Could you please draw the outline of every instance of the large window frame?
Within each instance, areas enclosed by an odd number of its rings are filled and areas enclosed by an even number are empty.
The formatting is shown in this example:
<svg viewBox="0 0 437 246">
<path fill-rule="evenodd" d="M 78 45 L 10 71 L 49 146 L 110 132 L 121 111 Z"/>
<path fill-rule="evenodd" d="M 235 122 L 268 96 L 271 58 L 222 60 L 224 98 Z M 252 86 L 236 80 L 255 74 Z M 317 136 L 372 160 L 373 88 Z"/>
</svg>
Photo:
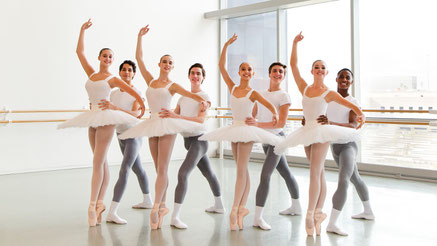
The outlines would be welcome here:
<svg viewBox="0 0 437 246">
<path fill-rule="evenodd" d="M 226 23 L 227 19 L 276 11 L 277 19 L 277 55 L 278 61 L 288 64 L 287 57 L 286 16 L 285 9 L 329 2 L 338 0 L 271 0 L 263 2 L 230 8 L 225 8 L 215 11 L 205 13 L 204 17 L 208 19 L 219 19 L 220 27 L 220 46 L 218 52 L 220 52 L 221 48 L 227 40 L 227 36 Z M 398 178 L 414 180 L 423 180 L 437 182 L 437 170 L 430 170 L 415 168 L 400 167 L 361 162 L 361 153 L 358 153 L 358 165 L 361 172 L 372 175 Z M 355 74 L 355 83 L 351 86 L 352 93 L 359 101 L 361 96 L 360 85 L 360 69 L 359 14 L 359 0 L 350 0 L 351 56 L 351 67 Z M 219 73 L 219 92 L 220 90 L 219 104 L 223 106 L 227 103 L 227 89 Z M 308 167 L 309 164 L 306 158 L 294 156 L 287 156 L 287 160 L 291 165 Z M 219 148 L 219 157 L 232 157 L 231 150 L 224 149 L 222 144 Z M 251 158 L 255 161 L 263 161 L 265 156 L 261 153 L 252 153 Z M 336 164 L 331 160 L 326 162 L 327 169 L 337 169 Z M 220 6 L 226 6 L 226 0 L 220 0 Z M 416 118 L 413 120 L 425 120 L 420 118 Z"/>
</svg>

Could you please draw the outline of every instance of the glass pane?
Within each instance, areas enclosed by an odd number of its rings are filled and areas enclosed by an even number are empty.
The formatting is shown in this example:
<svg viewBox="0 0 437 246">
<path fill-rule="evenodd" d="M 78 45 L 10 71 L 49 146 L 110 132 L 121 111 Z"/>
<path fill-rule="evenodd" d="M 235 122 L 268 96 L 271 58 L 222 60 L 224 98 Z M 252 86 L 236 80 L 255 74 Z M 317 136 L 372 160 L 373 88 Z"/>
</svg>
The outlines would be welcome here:
<svg viewBox="0 0 437 246">
<path fill-rule="evenodd" d="M 361 143 L 362 158 L 361 162 L 366 163 L 386 165 L 390 166 L 411 167 L 423 169 L 432 169 L 437 170 L 437 128 L 422 126 L 406 125 L 368 124 L 363 135 Z"/>
<path fill-rule="evenodd" d="M 228 47 L 227 62 L 227 67 L 229 75 L 236 84 L 239 84 L 240 78 L 238 74 L 239 67 L 242 62 L 247 62 L 252 65 L 255 74 L 250 83 L 251 87 L 257 90 L 267 90 L 269 85 L 268 68 L 272 62 L 277 61 L 277 38 L 276 31 L 277 27 L 276 20 L 276 12 L 231 19 L 227 21 L 228 26 L 227 31 L 227 35 L 229 39 L 235 32 L 238 36 L 238 40 Z"/>
<path fill-rule="evenodd" d="M 390 0 L 366 0 L 359 3 L 360 56 L 360 79 L 361 103 L 364 108 L 381 109 L 428 110 L 437 106 L 437 73 L 435 68 L 437 64 L 437 30 L 435 26 L 437 19 L 435 12 L 437 5 L 436 1 L 432 0 L 402 1 Z M 377 114 L 377 116 L 389 117 L 426 118 L 432 117 L 421 114 L 412 115 L 408 114 Z M 395 5 L 396 11 L 386 11 L 392 9 Z"/>
<path fill-rule="evenodd" d="M 437 105 L 437 73 L 435 68 L 437 64 L 437 31 L 434 26 L 437 21 L 435 13 L 437 2 L 430 0 L 406 1 L 384 0 L 367 0 L 359 2 L 360 58 L 360 76 L 359 91 L 363 108 L 378 109 L 389 109 L 420 110 L 435 109 Z M 437 169 L 437 153 L 436 149 L 437 129 L 428 126 L 367 124 L 363 138 L 361 158 L 362 162 L 396 166 L 430 169 Z M 418 118 L 437 119 L 437 115 L 404 113 L 366 113 L 367 116 L 390 118 L 405 118 L 413 120 Z M 388 11 L 394 7 L 395 5 L 396 11 Z"/>
<path fill-rule="evenodd" d="M 235 7 L 245 5 L 256 3 L 267 1 L 269 0 L 227 0 L 227 8 Z"/>
<path fill-rule="evenodd" d="M 272 62 L 277 61 L 277 31 L 276 12 L 271 12 L 262 14 L 236 18 L 227 20 L 227 37 L 230 38 L 235 32 L 238 36 L 238 40 L 229 46 L 227 56 L 227 67 L 229 75 L 236 84 L 239 84 L 240 78 L 238 74 L 240 63 L 247 62 L 252 65 L 255 74 L 250 83 L 251 87 L 257 90 L 267 90 L 269 85 L 268 68 Z M 254 151 L 262 151 L 260 145 L 254 145 Z M 227 104 L 229 107 L 229 90 L 227 100 Z M 228 148 L 231 149 L 229 144 Z M 226 122 L 231 123 L 231 121 Z"/>
<path fill-rule="evenodd" d="M 348 0 L 341 0 L 332 2 L 302 7 L 287 10 L 287 63 L 289 63 L 292 45 L 295 36 L 301 31 L 304 36 L 304 40 L 299 44 L 298 53 L 299 71 L 308 84 L 313 84 L 313 77 L 311 73 L 311 66 L 314 61 L 320 59 L 324 60 L 327 64 L 329 73 L 325 79 L 325 83 L 331 90 L 336 90 L 336 74 L 340 69 L 351 66 L 350 9 L 350 4 Z M 291 97 L 292 103 L 291 108 L 302 108 L 301 100 L 302 96 L 299 91 L 289 69 L 288 82 L 288 91 Z M 303 147 L 288 149 L 287 155 L 306 157 Z M 300 121 L 290 121 L 287 123 L 286 134 L 287 134 L 301 126 Z M 301 112 L 291 112 L 292 115 L 302 115 Z M 327 159 L 333 159 L 329 151 Z"/>
</svg>

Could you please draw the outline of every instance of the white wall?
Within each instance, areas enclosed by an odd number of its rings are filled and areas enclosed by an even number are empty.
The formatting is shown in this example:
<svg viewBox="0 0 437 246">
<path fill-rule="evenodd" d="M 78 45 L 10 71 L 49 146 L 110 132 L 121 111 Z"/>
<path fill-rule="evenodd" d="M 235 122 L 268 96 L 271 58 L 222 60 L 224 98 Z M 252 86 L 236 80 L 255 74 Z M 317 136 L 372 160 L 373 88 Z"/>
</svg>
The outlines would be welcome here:
<svg viewBox="0 0 437 246">
<path fill-rule="evenodd" d="M 0 49 L 0 66 L 2 73 L 0 96 L 0 109 L 4 107 L 15 110 L 26 109 L 78 109 L 89 105 L 84 85 L 87 77 L 82 69 L 75 53 L 80 26 L 91 17 L 94 25 L 86 32 L 85 42 L 86 56 L 93 66 L 98 69 L 97 52 L 104 47 L 109 47 L 114 50 L 116 59 L 111 69 L 112 73 L 118 75 L 118 64 L 127 59 L 134 59 L 136 39 L 139 28 L 150 23 L 150 31 L 143 40 L 145 62 L 152 74 L 157 75 L 159 58 L 164 54 L 171 54 L 175 61 L 175 68 L 170 77 L 188 89 L 187 70 L 192 63 L 199 62 L 203 63 L 207 71 L 207 79 L 204 84 L 204 88 L 211 96 L 213 105 L 217 105 L 218 91 L 218 21 L 204 19 L 202 13 L 218 9 L 218 1 L 190 0 L 186 1 L 170 0 L 166 1 L 114 0 L 84 0 L 66 1 L 44 0 L 36 1 L 28 0 L 4 1 L 0 10 L 0 30 L 2 34 Z M 87 166 L 91 165 L 92 156 L 87 138 L 87 129 L 76 129 L 56 130 L 56 123 L 31 123 L 0 126 L 0 174 Z M 69 118 L 76 114 L 41 114 L 7 115 L 7 119 L 44 119 Z M 116 165 L 121 161 L 121 155 L 114 137 L 109 154 L 109 162 Z M 180 136 L 178 138 L 172 158 L 181 159 L 185 154 Z M 145 83 L 138 72 L 133 84 L 145 92 Z M 141 151 L 143 161 L 151 161 L 146 140 Z"/>
</svg>

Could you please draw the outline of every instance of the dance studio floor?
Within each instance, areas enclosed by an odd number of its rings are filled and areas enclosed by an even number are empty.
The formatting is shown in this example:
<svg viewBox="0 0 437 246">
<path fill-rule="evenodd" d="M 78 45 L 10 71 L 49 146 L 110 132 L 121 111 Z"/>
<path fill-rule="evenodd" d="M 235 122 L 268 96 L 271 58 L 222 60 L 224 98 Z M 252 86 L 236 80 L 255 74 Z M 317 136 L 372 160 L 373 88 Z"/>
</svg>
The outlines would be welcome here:
<svg viewBox="0 0 437 246">
<path fill-rule="evenodd" d="M 204 209 L 212 204 L 213 198 L 207 183 L 198 170 L 194 170 L 190 177 L 188 190 L 181 214 L 181 219 L 190 227 L 185 230 L 170 228 L 170 214 L 165 217 L 162 230 L 150 231 L 148 222 L 150 210 L 137 210 L 129 208 L 133 204 L 139 202 L 142 196 L 133 172 L 119 209 L 119 215 L 129 221 L 127 225 L 104 224 L 91 228 L 87 225 L 87 212 L 90 189 L 91 169 L 80 169 L 22 174 L 0 176 L 0 245 L 58 245 L 196 245 L 276 245 L 373 245 L 437 245 L 437 184 L 363 176 L 369 187 L 372 206 L 376 216 L 376 221 L 352 220 L 349 215 L 361 212 L 361 203 L 354 189 L 350 185 L 347 202 L 339 221 L 349 236 L 343 237 L 324 232 L 318 237 L 307 237 L 304 228 L 304 216 L 282 216 L 277 213 L 289 205 L 289 196 L 284 183 L 276 171 L 272 176 L 270 194 L 265 208 L 264 219 L 272 225 L 272 231 L 263 231 L 252 227 L 252 223 L 255 205 L 255 193 L 261 168 L 261 163 L 250 163 L 251 189 L 248 204 L 251 213 L 246 217 L 244 231 L 229 232 L 228 212 L 223 215 L 204 213 Z M 233 160 L 212 159 L 213 166 L 221 183 L 225 206 L 229 212 L 232 202 L 236 170 Z M 308 191 L 308 169 L 291 167 L 300 186 L 302 208 L 306 210 Z M 177 170 L 182 161 L 172 161 L 169 170 L 170 182 L 167 197 L 167 204 L 172 210 L 174 189 L 176 184 Z M 327 172 L 328 195 L 324 211 L 329 214 L 331 209 L 331 198 L 336 186 L 337 172 Z M 105 202 L 109 208 L 119 166 L 110 167 L 111 180 Z M 156 176 L 152 163 L 144 164 L 152 185 Z M 326 220 L 322 229 L 328 224 Z M 154 191 L 151 184 L 152 196 Z"/>
</svg>

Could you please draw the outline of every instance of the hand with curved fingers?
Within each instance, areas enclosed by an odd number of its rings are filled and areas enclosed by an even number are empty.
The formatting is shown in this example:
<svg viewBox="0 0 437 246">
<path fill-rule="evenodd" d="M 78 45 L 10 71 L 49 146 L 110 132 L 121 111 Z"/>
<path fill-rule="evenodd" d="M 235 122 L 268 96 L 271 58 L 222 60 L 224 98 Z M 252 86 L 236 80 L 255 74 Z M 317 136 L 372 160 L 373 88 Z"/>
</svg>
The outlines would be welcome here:
<svg viewBox="0 0 437 246">
<path fill-rule="evenodd" d="M 178 118 L 181 116 L 175 113 L 171 110 L 165 109 L 166 108 L 161 108 L 161 111 L 159 113 L 160 118 Z"/>
<path fill-rule="evenodd" d="M 84 23 L 81 27 L 82 30 L 86 30 L 92 26 L 92 23 L 90 18 L 88 21 Z"/>
<path fill-rule="evenodd" d="M 247 117 L 245 121 L 245 125 L 246 124 L 250 126 L 258 126 L 258 124 L 257 120 L 253 117 Z"/>
<path fill-rule="evenodd" d="M 206 101 L 202 101 L 200 104 L 200 112 L 202 112 L 202 113 L 206 111 L 209 107 L 209 103 Z"/>
<path fill-rule="evenodd" d="M 302 31 L 295 37 L 293 42 L 296 43 L 297 43 L 303 40 L 304 38 L 303 34 L 302 36 Z"/>
<path fill-rule="evenodd" d="M 272 119 L 273 125 L 275 126 L 278 122 L 279 117 L 278 116 L 277 114 L 273 114 Z"/>
<path fill-rule="evenodd" d="M 326 115 L 321 115 L 317 118 L 317 122 L 321 124 L 322 125 L 328 125 L 329 123 L 329 121 Z"/>
<path fill-rule="evenodd" d="M 118 108 L 111 102 L 104 99 L 102 99 L 100 103 L 98 103 L 99 108 L 102 110 L 108 110 L 106 109 L 114 110 L 118 110 Z"/>
<path fill-rule="evenodd" d="M 147 26 L 141 28 L 138 34 L 138 36 L 143 36 L 147 34 L 149 30 L 149 25 L 145 25 Z"/>
<path fill-rule="evenodd" d="M 234 33 L 232 37 L 225 43 L 225 45 L 229 45 L 236 41 L 238 37 L 235 33 Z"/>
<path fill-rule="evenodd" d="M 356 118 L 356 120 L 359 124 L 356 128 L 356 129 L 360 129 L 364 124 L 366 120 L 366 118 L 364 114 L 360 114 L 362 115 L 358 115 Z"/>
</svg>

